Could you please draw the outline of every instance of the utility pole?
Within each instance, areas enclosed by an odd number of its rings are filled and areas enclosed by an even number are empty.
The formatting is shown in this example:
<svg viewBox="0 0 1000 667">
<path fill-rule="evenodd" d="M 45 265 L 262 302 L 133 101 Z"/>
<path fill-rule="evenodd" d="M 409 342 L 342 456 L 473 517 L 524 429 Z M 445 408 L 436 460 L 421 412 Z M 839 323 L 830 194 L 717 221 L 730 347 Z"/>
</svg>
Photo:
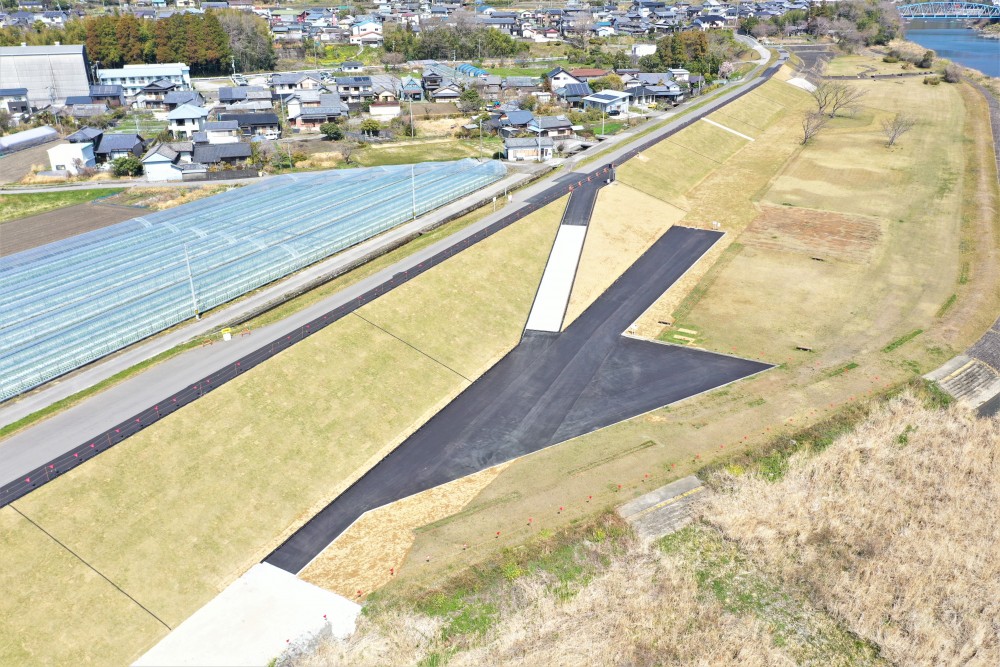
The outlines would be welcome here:
<svg viewBox="0 0 1000 667">
<path fill-rule="evenodd" d="M 411 198 L 412 214 L 414 221 L 417 216 L 416 212 L 415 193 L 415 165 L 411 163 Z"/>
</svg>

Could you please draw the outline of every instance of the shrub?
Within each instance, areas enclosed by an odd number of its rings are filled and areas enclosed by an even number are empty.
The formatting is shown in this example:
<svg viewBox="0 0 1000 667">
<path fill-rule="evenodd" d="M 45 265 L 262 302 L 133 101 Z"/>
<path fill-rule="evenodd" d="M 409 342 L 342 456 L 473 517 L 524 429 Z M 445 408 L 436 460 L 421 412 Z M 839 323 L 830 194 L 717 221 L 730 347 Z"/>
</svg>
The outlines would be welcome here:
<svg viewBox="0 0 1000 667">
<path fill-rule="evenodd" d="M 143 169 L 140 160 L 134 156 L 127 156 L 115 159 L 112 163 L 112 171 L 114 175 L 118 177 L 129 176 L 137 176 L 141 174 Z"/>
<path fill-rule="evenodd" d="M 899 62 L 899 58 L 895 56 L 889 55 L 887 55 L 882 58 L 883 62 L 892 64 L 897 63 Z"/>
<path fill-rule="evenodd" d="M 961 69 L 955 65 L 948 65 L 945 70 L 943 78 L 946 83 L 957 83 L 961 82 Z"/>
<path fill-rule="evenodd" d="M 328 122 L 320 125 L 319 130 L 326 138 L 333 141 L 337 141 L 343 139 L 343 133 L 339 125 L 333 122 Z"/>
<path fill-rule="evenodd" d="M 940 77 L 936 76 L 926 76 L 923 81 L 924 85 L 939 85 L 941 81 Z"/>
</svg>

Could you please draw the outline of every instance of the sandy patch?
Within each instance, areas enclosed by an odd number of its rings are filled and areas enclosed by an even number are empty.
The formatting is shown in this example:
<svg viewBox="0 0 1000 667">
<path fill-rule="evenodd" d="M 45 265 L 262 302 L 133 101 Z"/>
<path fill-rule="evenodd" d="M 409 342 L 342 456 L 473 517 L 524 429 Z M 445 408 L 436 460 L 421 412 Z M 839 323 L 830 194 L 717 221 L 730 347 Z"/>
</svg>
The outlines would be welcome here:
<svg viewBox="0 0 1000 667">
<path fill-rule="evenodd" d="M 434 488 L 366 513 L 304 569 L 299 576 L 306 581 L 354 599 L 365 595 L 389 582 L 399 571 L 415 540 L 414 529 L 447 517 L 461 510 L 501 473 L 510 463 L 506 463 Z M 466 548 L 463 544 L 449 545 L 456 550 Z"/>
</svg>

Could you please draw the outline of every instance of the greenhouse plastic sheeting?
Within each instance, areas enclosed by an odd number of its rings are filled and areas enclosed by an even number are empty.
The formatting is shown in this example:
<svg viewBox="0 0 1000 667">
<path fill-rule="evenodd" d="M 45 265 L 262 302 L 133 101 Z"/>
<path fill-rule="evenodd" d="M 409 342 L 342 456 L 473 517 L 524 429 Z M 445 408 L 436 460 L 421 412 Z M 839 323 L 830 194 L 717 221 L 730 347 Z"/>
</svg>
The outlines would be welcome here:
<svg viewBox="0 0 1000 667">
<path fill-rule="evenodd" d="M 169 210 L 154 213 L 0 259 L 0 400 L 6 399 L 271 282 L 501 179 L 506 169 L 499 161 L 461 161 L 283 175 Z"/>
</svg>

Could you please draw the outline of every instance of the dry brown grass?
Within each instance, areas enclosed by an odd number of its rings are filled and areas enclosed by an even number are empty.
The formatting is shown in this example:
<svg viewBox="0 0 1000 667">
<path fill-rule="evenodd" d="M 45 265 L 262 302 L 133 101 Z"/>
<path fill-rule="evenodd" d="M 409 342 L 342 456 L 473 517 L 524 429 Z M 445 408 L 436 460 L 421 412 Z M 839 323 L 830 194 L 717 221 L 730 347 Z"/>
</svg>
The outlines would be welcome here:
<svg viewBox="0 0 1000 667">
<path fill-rule="evenodd" d="M 584 587 L 571 586 L 571 593 L 560 587 L 560 575 L 542 569 L 525 576 L 509 566 L 510 573 L 472 604 L 494 605 L 493 622 L 479 632 L 460 633 L 447 614 L 437 613 L 449 600 L 423 601 L 428 613 L 409 612 L 398 606 L 382 607 L 361 617 L 357 632 L 347 641 L 327 641 L 311 656 L 278 664 L 306 667 L 325 665 L 383 665 L 446 664 L 450 666 L 673 665 L 794 665 L 782 649 L 772 644 L 766 625 L 750 617 L 731 614 L 713 599 L 705 598 L 677 558 L 643 546 L 627 538 L 608 542 L 583 541 L 577 554 L 584 570 L 603 561 L 608 562 Z"/>
<path fill-rule="evenodd" d="M 842 618 L 854 632 L 878 644 L 888 660 L 907 665 L 1000 664 L 1000 532 L 989 508 L 1000 506 L 1000 419 L 980 420 L 956 407 L 947 412 L 930 411 L 908 394 L 879 409 L 854 432 L 838 440 L 819 456 L 794 456 L 783 479 L 773 484 L 753 475 L 732 481 L 732 492 L 717 497 L 705 514 L 755 560 L 790 582 L 804 583 L 815 601 Z"/>
</svg>

